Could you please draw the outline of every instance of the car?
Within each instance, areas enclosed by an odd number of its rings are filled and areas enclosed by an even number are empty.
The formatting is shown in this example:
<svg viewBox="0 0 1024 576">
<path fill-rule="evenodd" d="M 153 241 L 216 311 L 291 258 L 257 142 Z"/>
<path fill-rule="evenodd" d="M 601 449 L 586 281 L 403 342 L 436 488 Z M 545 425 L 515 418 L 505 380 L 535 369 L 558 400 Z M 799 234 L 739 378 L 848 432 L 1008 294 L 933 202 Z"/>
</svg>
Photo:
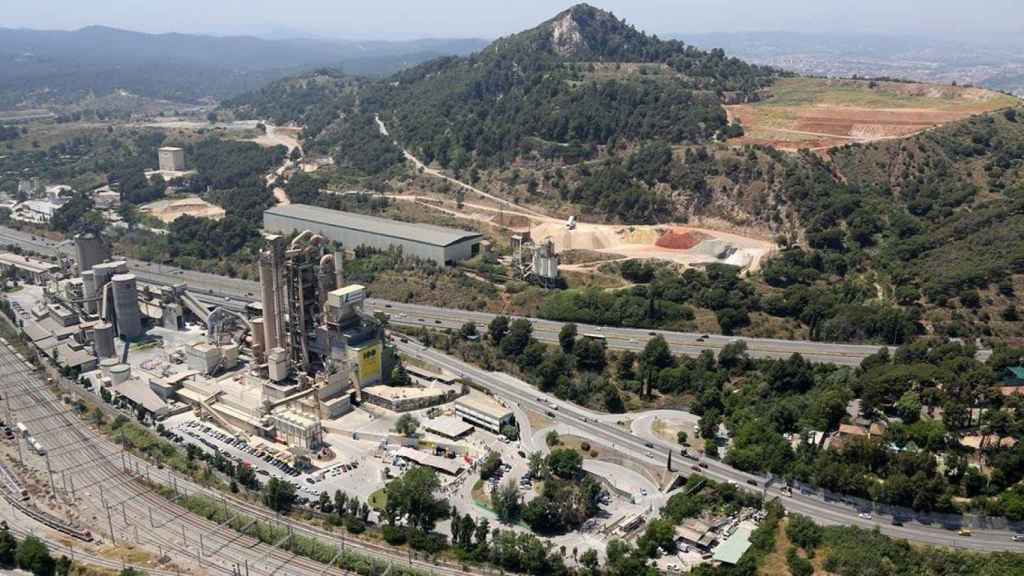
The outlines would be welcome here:
<svg viewBox="0 0 1024 576">
<path fill-rule="evenodd" d="M 700 468 L 707 469 L 708 467 L 708 465 L 704 462 L 699 462 L 698 465 Z"/>
<path fill-rule="evenodd" d="M 307 477 L 306 479 L 305 477 L 305 482 L 311 485 L 315 484 L 317 482 L 311 477 Z"/>
<path fill-rule="evenodd" d="M 891 521 L 891 525 L 894 526 L 901 527 L 904 525 L 902 520 L 901 519 L 897 517 L 893 517 Z"/>
<path fill-rule="evenodd" d="M 863 512 L 858 514 L 858 517 L 865 520 L 871 520 L 873 516 L 869 513 Z"/>
<path fill-rule="evenodd" d="M 647 496 L 648 493 L 647 492 L 645 488 L 641 488 L 640 491 L 641 496 Z"/>
<path fill-rule="evenodd" d="M 972 532 L 970 529 L 966 528 L 960 528 L 958 531 L 958 535 L 967 537 L 972 536 Z"/>
<path fill-rule="evenodd" d="M 556 416 L 556 415 L 553 411 L 549 410 L 546 413 L 546 415 L 550 418 L 555 418 Z"/>
<path fill-rule="evenodd" d="M 645 443 L 645 447 L 649 448 L 653 448 L 654 446 L 652 442 L 648 441 L 646 442 Z"/>
<path fill-rule="evenodd" d="M 385 304 L 384 307 L 387 308 L 392 308 L 392 305 L 390 304 Z"/>
<path fill-rule="evenodd" d="M 434 322 L 436 324 L 440 324 L 443 322 L 439 319 L 435 319 Z"/>
<path fill-rule="evenodd" d="M 755 487 L 759 486 L 758 482 L 756 480 L 752 479 L 747 479 L 746 482 L 749 485 L 755 486 Z"/>
<path fill-rule="evenodd" d="M 647 335 L 651 336 L 655 336 L 657 335 L 656 332 L 651 331 L 647 333 L 649 334 Z"/>
<path fill-rule="evenodd" d="M 1014 542 L 1020 542 L 1024 541 L 1024 535 L 1016 534 L 1012 536 L 1011 540 Z"/>
<path fill-rule="evenodd" d="M 256 472 L 257 475 L 265 476 L 269 476 L 269 472 L 263 469 L 258 469 Z"/>
</svg>

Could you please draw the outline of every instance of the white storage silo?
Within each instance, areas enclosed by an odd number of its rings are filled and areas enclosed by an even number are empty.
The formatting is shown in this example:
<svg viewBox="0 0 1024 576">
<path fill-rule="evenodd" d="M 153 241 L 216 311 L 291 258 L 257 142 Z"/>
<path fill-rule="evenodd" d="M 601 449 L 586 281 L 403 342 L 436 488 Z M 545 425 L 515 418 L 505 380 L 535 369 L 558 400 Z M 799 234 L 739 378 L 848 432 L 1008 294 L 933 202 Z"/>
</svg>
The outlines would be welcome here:
<svg viewBox="0 0 1024 576">
<path fill-rule="evenodd" d="M 116 353 L 114 342 L 114 328 L 112 324 L 105 322 L 100 322 L 94 326 L 94 349 L 97 357 L 103 359 L 113 358 Z"/>
</svg>

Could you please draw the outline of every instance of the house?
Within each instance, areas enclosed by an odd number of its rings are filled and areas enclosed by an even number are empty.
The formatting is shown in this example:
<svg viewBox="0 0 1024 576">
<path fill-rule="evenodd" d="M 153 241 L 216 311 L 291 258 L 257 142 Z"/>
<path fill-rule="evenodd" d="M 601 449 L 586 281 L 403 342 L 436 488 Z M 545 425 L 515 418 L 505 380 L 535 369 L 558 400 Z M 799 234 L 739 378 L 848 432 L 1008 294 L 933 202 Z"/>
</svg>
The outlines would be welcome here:
<svg viewBox="0 0 1024 576">
<path fill-rule="evenodd" d="M 712 530 L 712 526 L 706 522 L 696 519 L 691 518 L 684 521 L 681 525 L 677 526 L 675 532 L 676 540 L 682 544 L 696 548 L 702 551 L 706 551 L 710 550 L 717 540 L 717 536 Z"/>
<path fill-rule="evenodd" d="M 1024 387 L 1024 366 L 1014 366 L 1007 368 L 1003 376 L 1002 382 L 1004 386 L 1019 387 Z"/>
<path fill-rule="evenodd" d="M 960 439 L 960 444 L 965 447 L 970 448 L 976 451 L 983 451 L 998 448 L 1011 448 L 1017 444 L 1017 440 L 1011 437 L 1006 437 L 1000 438 L 994 435 L 969 435 Z"/>
</svg>

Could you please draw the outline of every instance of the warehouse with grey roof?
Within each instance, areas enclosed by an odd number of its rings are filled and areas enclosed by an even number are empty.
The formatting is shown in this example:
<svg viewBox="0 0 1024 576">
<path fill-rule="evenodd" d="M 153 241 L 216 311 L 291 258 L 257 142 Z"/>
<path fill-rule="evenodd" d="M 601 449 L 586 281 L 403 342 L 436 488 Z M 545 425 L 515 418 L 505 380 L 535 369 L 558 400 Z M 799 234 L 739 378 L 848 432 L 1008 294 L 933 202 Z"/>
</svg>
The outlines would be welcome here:
<svg viewBox="0 0 1024 576">
<path fill-rule="evenodd" d="M 361 246 L 384 250 L 392 246 L 400 247 L 405 255 L 417 257 L 441 264 L 451 264 L 469 259 L 479 253 L 482 234 L 432 225 L 411 223 L 300 204 L 274 206 L 264 212 L 264 227 L 266 231 L 281 234 L 290 234 L 310 230 L 340 244 L 348 250 Z"/>
</svg>

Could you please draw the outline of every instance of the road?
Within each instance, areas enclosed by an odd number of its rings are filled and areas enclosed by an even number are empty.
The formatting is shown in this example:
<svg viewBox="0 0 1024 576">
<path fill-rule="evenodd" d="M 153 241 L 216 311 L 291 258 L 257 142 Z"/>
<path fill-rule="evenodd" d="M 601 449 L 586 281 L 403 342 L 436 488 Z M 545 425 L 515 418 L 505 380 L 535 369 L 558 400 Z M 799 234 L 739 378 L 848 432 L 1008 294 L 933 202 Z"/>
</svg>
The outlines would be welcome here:
<svg viewBox="0 0 1024 576">
<path fill-rule="evenodd" d="M 560 407 L 555 413 L 557 422 L 579 430 L 595 441 L 611 446 L 645 464 L 665 465 L 669 451 L 678 451 L 679 447 L 656 438 L 644 440 L 621 428 L 602 415 L 543 394 L 527 383 L 480 369 L 439 352 L 414 343 L 397 343 L 403 353 L 459 374 L 484 387 L 511 405 L 543 413 L 550 411 L 552 402 Z M 780 498 L 788 511 L 806 515 L 825 525 L 852 525 L 867 529 L 877 528 L 889 536 L 927 544 L 990 551 L 1006 550 L 1024 553 L 1024 543 L 1013 542 L 1011 538 L 1016 533 L 1006 530 L 975 530 L 972 537 L 961 537 L 952 530 L 904 519 L 904 526 L 892 526 L 890 518 L 877 516 L 878 521 L 859 518 L 857 509 L 844 503 L 825 500 L 819 497 L 795 492 L 790 496 L 783 493 L 779 485 L 766 488 L 766 496 Z M 697 472 L 719 482 L 734 482 L 742 488 L 754 490 L 745 483 L 752 479 L 762 486 L 767 482 L 764 478 L 734 469 L 719 461 L 705 460 L 707 468 L 696 468 L 694 462 L 681 458 L 677 454 L 674 460 L 674 469 L 685 474 Z"/>
<path fill-rule="evenodd" d="M 745 341 L 750 356 L 757 358 L 787 358 L 797 352 L 810 362 L 857 366 L 866 357 L 878 352 L 881 346 L 759 338 L 733 337 L 720 335 L 598 326 L 578 323 L 578 333 L 604 337 L 610 349 L 640 351 L 654 334 L 663 336 L 674 353 L 695 356 L 706 350 L 717 352 L 732 341 Z M 255 301 L 259 290 L 259 282 L 232 278 L 207 273 L 189 271 L 170 266 L 128 259 L 129 266 L 141 281 L 155 284 L 186 283 L 203 302 L 241 310 L 245 303 Z M 369 312 L 379 311 L 389 315 L 391 324 L 399 326 L 425 326 L 437 329 L 450 328 L 454 330 L 471 321 L 484 329 L 496 314 L 402 303 L 371 298 L 367 302 Z M 0 227 L 0 243 L 13 243 L 48 256 L 60 253 L 74 255 L 73 244 L 36 239 L 25 233 Z M 530 317 L 536 339 L 546 343 L 556 343 L 563 323 Z"/>
</svg>

